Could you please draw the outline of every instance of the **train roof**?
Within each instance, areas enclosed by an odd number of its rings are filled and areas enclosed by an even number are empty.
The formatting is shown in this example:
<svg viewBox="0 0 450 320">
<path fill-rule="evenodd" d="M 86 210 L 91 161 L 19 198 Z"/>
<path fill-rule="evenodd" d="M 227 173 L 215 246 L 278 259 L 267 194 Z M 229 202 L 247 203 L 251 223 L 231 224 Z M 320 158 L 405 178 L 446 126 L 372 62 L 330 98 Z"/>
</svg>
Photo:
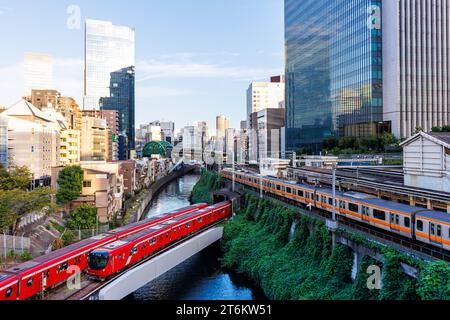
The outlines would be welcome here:
<svg viewBox="0 0 450 320">
<path fill-rule="evenodd" d="M 6 280 L 11 278 L 15 278 L 15 276 L 11 274 L 1 273 L 0 274 L 0 282 L 2 282 Z"/>
<path fill-rule="evenodd" d="M 40 265 L 41 264 L 37 262 L 32 260 L 27 262 L 26 262 L 13 267 L 9 268 L 5 270 L 7 272 L 18 273 L 31 269 Z"/>
<path fill-rule="evenodd" d="M 421 218 L 419 217 L 428 218 L 430 219 L 442 221 L 450 224 L 450 214 L 438 211 L 432 210 L 426 210 L 419 212 L 416 214 L 416 218 Z"/>
</svg>

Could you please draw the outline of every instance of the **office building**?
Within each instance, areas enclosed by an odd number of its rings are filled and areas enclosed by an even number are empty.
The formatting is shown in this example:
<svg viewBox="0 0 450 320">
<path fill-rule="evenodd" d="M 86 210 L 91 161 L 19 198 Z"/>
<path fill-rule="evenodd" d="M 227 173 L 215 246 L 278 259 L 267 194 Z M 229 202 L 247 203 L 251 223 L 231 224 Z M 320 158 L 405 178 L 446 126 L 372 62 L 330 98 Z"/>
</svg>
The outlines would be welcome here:
<svg viewBox="0 0 450 320">
<path fill-rule="evenodd" d="M 31 95 L 32 89 L 36 90 L 47 89 L 45 90 L 53 89 L 53 59 L 51 55 L 42 53 L 25 53 L 24 58 L 24 95 L 27 96 Z"/>
<path fill-rule="evenodd" d="M 221 140 L 222 140 L 225 138 L 225 134 L 226 130 L 230 127 L 230 119 L 221 115 L 216 117 L 216 139 Z"/>
<path fill-rule="evenodd" d="M 81 161 L 107 161 L 109 153 L 108 150 L 109 143 L 108 142 L 109 131 L 107 121 L 104 119 L 97 117 L 87 116 L 83 116 L 82 119 L 81 142 Z"/>
<path fill-rule="evenodd" d="M 383 120 L 391 124 L 393 134 L 399 138 L 407 138 L 414 134 L 419 128 L 426 132 L 431 130 L 434 126 L 450 125 L 450 113 L 449 96 L 450 92 L 449 53 L 449 45 L 450 25 L 449 18 L 450 2 L 446 0 L 393 0 L 383 1 L 382 16 L 383 44 L 383 96 L 384 100 L 383 111 Z"/>
<path fill-rule="evenodd" d="M 381 12 L 381 0 L 363 0 L 345 1 L 309 0 L 303 1 L 285 0 L 286 93 L 286 151 L 291 152 L 303 148 L 316 152 L 320 151 L 323 140 L 331 135 L 344 135 L 347 126 L 362 125 L 368 129 L 359 128 L 360 135 L 371 135 L 373 124 L 379 124 L 383 119 L 382 31 L 380 22 L 376 15 Z"/>
<path fill-rule="evenodd" d="M 129 27 L 113 25 L 111 22 L 94 20 L 87 20 L 85 30 L 85 54 L 84 109 L 94 109 L 117 110 L 119 114 L 119 132 L 127 137 L 128 158 L 130 150 L 135 150 L 135 76 L 134 72 L 135 60 L 135 30 Z"/>
<path fill-rule="evenodd" d="M 270 82 L 252 82 L 249 87 L 247 91 L 247 122 L 251 121 L 250 120 L 250 115 L 255 112 L 265 109 L 270 108 L 284 108 L 285 94 L 285 81 L 284 76 L 275 76 L 270 78 Z"/>
</svg>

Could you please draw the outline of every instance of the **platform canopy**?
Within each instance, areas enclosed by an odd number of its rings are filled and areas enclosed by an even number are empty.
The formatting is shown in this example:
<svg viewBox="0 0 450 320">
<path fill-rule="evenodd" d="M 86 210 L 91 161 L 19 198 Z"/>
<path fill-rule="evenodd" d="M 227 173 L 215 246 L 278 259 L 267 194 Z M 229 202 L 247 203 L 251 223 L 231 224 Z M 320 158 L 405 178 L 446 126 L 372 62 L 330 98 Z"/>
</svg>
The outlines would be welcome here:
<svg viewBox="0 0 450 320">
<path fill-rule="evenodd" d="M 169 142 L 165 141 L 153 141 L 146 144 L 143 150 L 143 157 L 147 157 L 149 158 L 153 156 L 154 155 L 160 155 L 164 157 L 167 156 L 168 152 L 169 151 L 173 149 L 173 147 Z"/>
</svg>

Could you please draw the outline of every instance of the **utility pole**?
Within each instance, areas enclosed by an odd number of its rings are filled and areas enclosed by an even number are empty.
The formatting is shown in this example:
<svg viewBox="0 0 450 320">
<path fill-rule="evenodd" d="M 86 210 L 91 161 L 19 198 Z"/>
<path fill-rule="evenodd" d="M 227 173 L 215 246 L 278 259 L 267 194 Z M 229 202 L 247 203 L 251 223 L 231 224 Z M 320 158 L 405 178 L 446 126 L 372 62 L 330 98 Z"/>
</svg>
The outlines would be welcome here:
<svg viewBox="0 0 450 320">
<path fill-rule="evenodd" d="M 336 218 L 336 173 L 337 163 L 334 163 L 332 167 L 332 220 L 327 220 L 326 222 L 328 230 L 332 233 L 332 244 L 333 250 L 336 246 L 336 233 L 338 226 L 338 222 Z"/>
</svg>

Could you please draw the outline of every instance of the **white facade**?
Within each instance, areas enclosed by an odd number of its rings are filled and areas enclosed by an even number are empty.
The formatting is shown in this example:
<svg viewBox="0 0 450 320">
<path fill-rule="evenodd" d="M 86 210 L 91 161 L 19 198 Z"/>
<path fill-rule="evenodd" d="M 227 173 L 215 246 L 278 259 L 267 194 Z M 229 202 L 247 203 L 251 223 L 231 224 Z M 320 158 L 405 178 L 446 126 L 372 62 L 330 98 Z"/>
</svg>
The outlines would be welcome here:
<svg viewBox="0 0 450 320">
<path fill-rule="evenodd" d="M 24 100 L 20 101 L 2 113 L 8 120 L 8 128 L 9 166 L 24 166 L 28 167 L 33 175 L 34 179 L 38 179 L 51 176 L 51 168 L 60 165 L 60 141 L 59 124 L 53 120 L 31 104 Z"/>
<path fill-rule="evenodd" d="M 230 119 L 221 115 L 216 117 L 216 138 L 217 140 L 224 139 L 226 130 L 230 127 Z"/>
<path fill-rule="evenodd" d="M 252 82 L 249 87 L 247 91 L 247 124 L 249 127 L 250 121 L 250 117 L 252 113 L 260 111 L 264 109 L 275 108 L 284 108 L 285 94 L 285 82 Z"/>
<path fill-rule="evenodd" d="M 449 18 L 450 2 L 446 0 L 391 0 L 383 2 L 382 16 L 383 40 L 383 121 L 390 121 L 392 125 L 392 133 L 399 138 L 409 138 L 419 126 L 424 131 L 430 131 L 433 126 L 442 126 L 450 123 L 449 91 L 449 43 L 450 27 Z"/>
<path fill-rule="evenodd" d="M 402 143 L 404 150 L 404 183 L 408 186 L 446 192 L 450 193 L 450 133 L 428 133 L 420 132 Z"/>
<path fill-rule="evenodd" d="M 24 82 L 24 96 L 30 96 L 33 90 L 44 90 L 53 89 L 53 60 L 52 56 L 48 54 L 38 53 L 25 53 L 24 58 Z"/>
</svg>

